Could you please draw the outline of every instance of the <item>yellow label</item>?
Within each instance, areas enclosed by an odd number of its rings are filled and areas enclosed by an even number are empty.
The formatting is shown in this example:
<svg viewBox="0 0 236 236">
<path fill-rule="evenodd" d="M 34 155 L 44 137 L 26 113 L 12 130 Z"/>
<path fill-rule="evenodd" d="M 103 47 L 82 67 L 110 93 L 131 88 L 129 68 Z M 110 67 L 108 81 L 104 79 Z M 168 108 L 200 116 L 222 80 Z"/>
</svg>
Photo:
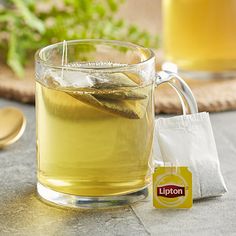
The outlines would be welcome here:
<svg viewBox="0 0 236 236">
<path fill-rule="evenodd" d="M 153 175 L 153 203 L 154 207 L 159 208 L 192 208 L 192 173 L 188 169 L 188 167 L 157 167 Z"/>
</svg>

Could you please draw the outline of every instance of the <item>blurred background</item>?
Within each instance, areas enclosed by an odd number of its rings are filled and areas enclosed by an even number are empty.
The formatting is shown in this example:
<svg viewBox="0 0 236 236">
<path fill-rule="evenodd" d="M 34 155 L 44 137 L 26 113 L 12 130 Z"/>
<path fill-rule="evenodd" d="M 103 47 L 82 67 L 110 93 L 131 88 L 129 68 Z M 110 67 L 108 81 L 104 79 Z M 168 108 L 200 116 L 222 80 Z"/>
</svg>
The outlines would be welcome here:
<svg viewBox="0 0 236 236">
<path fill-rule="evenodd" d="M 117 14 L 117 17 L 119 17 L 123 18 L 127 20 L 127 22 L 138 25 L 141 29 L 146 30 L 153 34 L 161 35 L 162 24 L 161 23 L 161 0 L 150 1 L 138 0 L 129 0 L 124 2 L 124 3 L 120 8 Z"/>
<path fill-rule="evenodd" d="M 160 40 L 159 36 L 161 27 L 160 18 L 160 1 L 147 1 L 140 0 L 136 1 L 132 0 L 127 1 L 121 0 L 56 0 L 1 0 L 0 17 L 0 27 L 1 31 L 0 36 L 1 62 L 8 65 L 17 76 L 23 79 L 25 66 L 31 62 L 32 56 L 37 49 L 52 43 L 64 40 L 84 38 L 95 38 L 112 39 L 129 41 L 143 45 L 147 47 L 158 48 Z"/>
</svg>

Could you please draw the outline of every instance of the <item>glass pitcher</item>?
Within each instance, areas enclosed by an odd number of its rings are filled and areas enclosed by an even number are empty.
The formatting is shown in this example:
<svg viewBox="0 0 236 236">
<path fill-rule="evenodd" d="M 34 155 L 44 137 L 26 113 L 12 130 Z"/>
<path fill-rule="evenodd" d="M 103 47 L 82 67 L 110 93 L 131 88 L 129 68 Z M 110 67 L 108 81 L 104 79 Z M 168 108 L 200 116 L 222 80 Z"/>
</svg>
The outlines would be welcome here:
<svg viewBox="0 0 236 236">
<path fill-rule="evenodd" d="M 181 74 L 191 78 L 216 78 L 235 77 L 236 73 L 236 0 L 230 0 L 218 1 L 214 0 L 162 0 L 163 14 L 163 45 L 165 56 L 165 60 L 171 62 L 175 63 L 178 67 Z"/>
</svg>

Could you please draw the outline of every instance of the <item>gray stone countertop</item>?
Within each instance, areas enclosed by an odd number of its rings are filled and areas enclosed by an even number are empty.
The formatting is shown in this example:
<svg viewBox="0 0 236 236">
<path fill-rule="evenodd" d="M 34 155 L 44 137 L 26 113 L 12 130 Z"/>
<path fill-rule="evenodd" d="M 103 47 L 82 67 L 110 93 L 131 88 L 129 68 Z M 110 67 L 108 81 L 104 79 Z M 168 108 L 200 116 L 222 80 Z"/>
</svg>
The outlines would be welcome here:
<svg viewBox="0 0 236 236">
<path fill-rule="evenodd" d="M 76 210 L 57 208 L 47 205 L 36 198 L 36 169 L 35 136 L 35 115 L 34 106 L 26 105 L 0 99 L 0 107 L 11 106 L 16 106 L 23 110 L 27 118 L 27 125 L 26 130 L 22 138 L 16 143 L 0 151 L 0 235 L 20 235 L 49 236 L 100 235 L 104 236 L 109 235 L 207 235 L 236 235 L 236 112 L 228 112 L 211 114 L 211 118 L 219 155 L 222 171 L 229 191 L 223 197 L 199 201 L 195 201 L 193 207 L 187 210 L 160 210 L 152 208 L 152 201 L 151 197 L 134 205 L 120 208 L 105 210 Z"/>
</svg>

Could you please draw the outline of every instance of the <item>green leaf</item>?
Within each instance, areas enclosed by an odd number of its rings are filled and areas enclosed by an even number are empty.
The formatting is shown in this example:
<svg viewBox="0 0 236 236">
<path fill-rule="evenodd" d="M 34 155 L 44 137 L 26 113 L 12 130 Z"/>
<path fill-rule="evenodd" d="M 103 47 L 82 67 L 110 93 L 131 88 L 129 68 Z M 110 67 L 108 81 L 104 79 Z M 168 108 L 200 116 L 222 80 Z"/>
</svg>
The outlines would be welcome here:
<svg viewBox="0 0 236 236">
<path fill-rule="evenodd" d="M 0 15 L 0 22 L 6 22 L 10 20 L 11 16 L 12 15 L 5 13 L 7 14 Z"/>
<path fill-rule="evenodd" d="M 103 5 L 96 5 L 94 9 L 99 15 L 102 19 L 105 15 L 106 13 L 106 11 Z"/>
<path fill-rule="evenodd" d="M 9 46 L 7 60 L 8 65 L 9 65 L 20 78 L 22 78 L 24 74 L 24 71 L 23 66 L 21 62 L 22 61 L 17 49 L 17 36 L 14 29 L 13 31 L 12 29 L 10 36 L 10 40 L 8 46 Z"/>
<path fill-rule="evenodd" d="M 7 58 L 7 63 L 18 76 L 23 76 L 23 65 L 28 61 L 32 61 L 34 52 L 39 48 L 59 41 L 84 38 L 97 38 L 121 40 L 129 41 L 149 47 L 157 48 L 158 44 L 158 38 L 153 36 L 134 25 L 130 25 L 122 19 L 115 18 L 114 14 L 125 1 L 123 0 L 54 0 L 4 0 L 6 3 L 3 8 L 0 8 L 0 38 L 5 39 L 0 41 L 1 58 Z M 39 9 L 38 4 L 44 4 L 47 11 Z M 59 7 L 63 4 L 66 10 Z"/>
<path fill-rule="evenodd" d="M 107 0 L 108 5 L 112 12 L 116 12 L 118 9 L 118 5 L 115 0 Z"/>
<path fill-rule="evenodd" d="M 42 33 L 46 30 L 45 29 L 43 22 L 41 20 L 31 13 L 27 6 L 27 4 L 22 0 L 11 0 L 14 2 L 18 9 L 20 14 L 22 14 L 22 16 L 26 22 L 26 24 Z"/>
</svg>

